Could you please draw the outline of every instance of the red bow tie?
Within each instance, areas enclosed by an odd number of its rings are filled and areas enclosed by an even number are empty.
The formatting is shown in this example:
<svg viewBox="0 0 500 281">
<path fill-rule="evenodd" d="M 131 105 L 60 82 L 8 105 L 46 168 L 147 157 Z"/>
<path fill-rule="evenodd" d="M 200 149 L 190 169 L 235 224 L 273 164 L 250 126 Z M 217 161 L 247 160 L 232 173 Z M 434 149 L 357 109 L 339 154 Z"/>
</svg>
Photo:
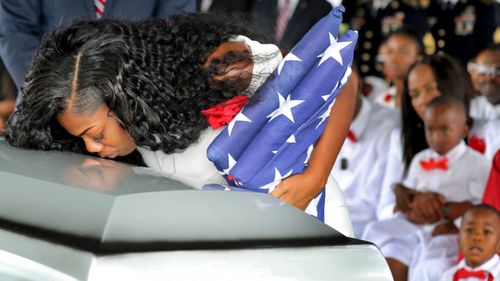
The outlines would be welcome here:
<svg viewBox="0 0 500 281">
<path fill-rule="evenodd" d="M 214 129 L 217 129 L 223 126 L 228 124 L 248 101 L 250 99 L 246 96 L 236 96 L 231 99 L 227 101 L 213 106 L 205 110 L 202 110 L 202 113 L 207 117 L 209 125 Z"/>
<path fill-rule="evenodd" d="M 420 165 L 421 166 L 423 170 L 428 171 L 435 169 L 448 170 L 448 159 L 445 157 L 442 158 L 437 160 L 433 158 L 431 158 L 427 161 L 420 160 Z"/>
<path fill-rule="evenodd" d="M 483 154 L 485 154 L 484 153 L 486 149 L 486 144 L 484 140 L 479 138 L 475 135 L 472 135 L 469 140 L 468 145 L 473 149 Z"/>
<path fill-rule="evenodd" d="M 348 139 L 352 142 L 357 142 L 357 138 L 355 134 L 350 129 L 347 135 L 347 139 Z"/>
<path fill-rule="evenodd" d="M 472 277 L 482 280 L 486 280 L 490 281 L 494 280 L 492 274 L 486 271 L 482 270 L 474 271 L 470 271 L 464 268 L 460 268 L 462 269 L 457 270 L 455 274 L 454 273 L 453 281 L 458 281 L 461 279 Z"/>
</svg>

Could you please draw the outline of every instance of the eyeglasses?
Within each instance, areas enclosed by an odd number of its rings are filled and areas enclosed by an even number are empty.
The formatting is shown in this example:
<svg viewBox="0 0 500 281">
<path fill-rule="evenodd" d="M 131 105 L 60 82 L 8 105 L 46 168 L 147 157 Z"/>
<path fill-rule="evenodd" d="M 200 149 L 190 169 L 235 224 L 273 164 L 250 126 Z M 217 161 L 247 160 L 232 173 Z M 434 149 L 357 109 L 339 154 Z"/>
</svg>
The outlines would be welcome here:
<svg viewBox="0 0 500 281">
<path fill-rule="evenodd" d="M 468 70 L 476 72 L 479 75 L 489 75 L 496 76 L 500 75 L 500 67 L 498 66 L 489 66 L 473 62 L 469 62 L 467 66 Z"/>
</svg>

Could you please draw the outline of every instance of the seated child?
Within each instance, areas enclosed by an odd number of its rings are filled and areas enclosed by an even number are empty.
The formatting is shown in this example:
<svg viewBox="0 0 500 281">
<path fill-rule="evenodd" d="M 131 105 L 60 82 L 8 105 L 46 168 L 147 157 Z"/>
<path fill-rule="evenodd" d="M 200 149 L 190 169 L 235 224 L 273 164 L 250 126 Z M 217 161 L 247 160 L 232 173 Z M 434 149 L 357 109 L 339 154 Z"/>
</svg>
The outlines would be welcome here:
<svg viewBox="0 0 500 281">
<path fill-rule="evenodd" d="M 458 237 L 458 241 L 460 249 L 464 256 L 460 263 L 446 271 L 442 276 L 441 281 L 454 281 L 465 280 L 469 281 L 484 280 L 492 281 L 495 280 L 500 280 L 500 259 L 498 253 L 500 253 L 500 212 L 493 207 L 485 204 L 481 204 L 471 208 L 464 214 Z"/>
<path fill-rule="evenodd" d="M 390 142 L 390 132 L 397 125 L 398 117 L 397 111 L 368 101 L 362 94 L 358 93 L 354 118 L 351 124 L 348 136 L 340 151 L 331 173 L 338 183 L 344 194 L 348 206 L 355 237 L 360 238 L 366 224 L 376 219 L 376 209 L 380 195 Z"/>
<path fill-rule="evenodd" d="M 386 258 L 396 281 L 403 280 L 408 280 L 408 271 L 423 257 L 437 251 L 441 253 L 448 251 L 445 246 L 451 243 L 431 243 L 433 239 L 438 239 L 440 235 L 459 232 L 452 222 L 463 214 L 472 205 L 480 202 L 488 176 L 490 164 L 486 157 L 466 146 L 463 140 L 468 134 L 466 109 L 462 101 L 451 96 L 443 95 L 434 99 L 426 106 L 424 116 L 425 133 L 427 142 L 430 148 L 426 149 L 415 155 L 412 161 L 406 178 L 403 184 L 399 184 L 395 189 L 397 215 L 389 219 L 374 222 L 366 226 L 363 239 L 374 242 L 380 249 Z M 456 256 L 457 249 L 451 249 L 449 255 Z M 427 249 L 428 244 L 437 245 Z M 443 245 L 444 249 L 438 246 Z"/>
</svg>

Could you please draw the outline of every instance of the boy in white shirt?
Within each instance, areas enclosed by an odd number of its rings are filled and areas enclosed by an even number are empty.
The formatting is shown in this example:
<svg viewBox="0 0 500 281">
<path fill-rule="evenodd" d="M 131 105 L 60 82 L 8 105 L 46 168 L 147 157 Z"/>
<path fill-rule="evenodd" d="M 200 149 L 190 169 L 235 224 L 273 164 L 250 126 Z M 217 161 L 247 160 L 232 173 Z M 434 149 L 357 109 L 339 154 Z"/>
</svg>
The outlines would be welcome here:
<svg viewBox="0 0 500 281">
<path fill-rule="evenodd" d="M 431 243 L 439 247 L 429 248 L 425 247 L 441 235 L 457 233 L 458 229 L 454 226 L 453 221 L 458 218 L 470 207 L 481 200 L 489 172 L 490 164 L 486 157 L 466 146 L 463 139 L 468 133 L 468 127 L 466 123 L 466 110 L 462 101 L 450 96 L 439 96 L 429 103 L 425 109 L 424 120 L 427 141 L 430 148 L 422 151 L 415 156 L 410 166 L 408 175 L 403 184 L 399 184 L 395 189 L 396 197 L 396 208 L 399 212 L 395 217 L 369 224 L 364 231 L 363 239 L 374 242 L 386 257 L 395 280 L 408 280 L 408 272 L 420 259 L 437 251 L 456 255 L 456 249 L 439 248 L 440 243 Z"/>
<path fill-rule="evenodd" d="M 464 257 L 460 263 L 445 272 L 440 280 L 443 281 L 477 281 L 481 280 L 496 281 L 500 280 L 500 213 L 494 207 L 483 204 L 472 207 L 464 214 L 458 238 L 459 247 Z"/>
<path fill-rule="evenodd" d="M 397 111 L 372 103 L 362 95 L 358 94 L 354 118 L 347 138 L 343 144 L 331 173 L 338 183 L 344 194 L 348 206 L 355 237 L 360 238 L 367 223 L 376 219 L 376 208 L 378 204 L 388 153 L 390 142 L 389 138 L 391 130 L 396 126 L 399 119 Z"/>
</svg>

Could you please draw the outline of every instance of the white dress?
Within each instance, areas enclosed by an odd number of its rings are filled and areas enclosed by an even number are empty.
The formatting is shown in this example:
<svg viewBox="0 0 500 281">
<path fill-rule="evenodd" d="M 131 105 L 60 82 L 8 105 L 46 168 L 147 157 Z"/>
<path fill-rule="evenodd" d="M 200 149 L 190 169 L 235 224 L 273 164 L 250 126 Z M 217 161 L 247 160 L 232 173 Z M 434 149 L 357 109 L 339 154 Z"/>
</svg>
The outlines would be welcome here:
<svg viewBox="0 0 500 281">
<path fill-rule="evenodd" d="M 201 135 L 197 142 L 191 145 L 185 150 L 178 153 L 166 154 L 162 151 L 151 151 L 150 149 L 143 147 L 138 148 L 147 166 L 163 173 L 171 178 L 184 183 L 194 188 L 200 189 L 207 184 L 228 184 L 212 163 L 207 157 L 207 148 L 223 129 L 214 130 L 208 127 Z M 282 55 L 277 46 L 270 44 L 261 44 L 246 37 L 239 35 L 230 41 L 244 42 L 250 51 L 254 59 L 253 66 L 253 74 L 249 89 L 256 89 L 261 86 L 282 60 Z M 347 206 L 342 193 L 336 182 L 330 177 L 325 188 L 328 190 L 325 200 L 325 209 L 324 222 L 328 225 L 347 236 L 353 236 L 352 226 L 349 217 Z M 307 208 L 305 212 L 314 216 L 315 208 Z M 250 97 L 254 92 L 246 92 Z M 266 58 L 260 60 L 257 58 Z"/>
</svg>

